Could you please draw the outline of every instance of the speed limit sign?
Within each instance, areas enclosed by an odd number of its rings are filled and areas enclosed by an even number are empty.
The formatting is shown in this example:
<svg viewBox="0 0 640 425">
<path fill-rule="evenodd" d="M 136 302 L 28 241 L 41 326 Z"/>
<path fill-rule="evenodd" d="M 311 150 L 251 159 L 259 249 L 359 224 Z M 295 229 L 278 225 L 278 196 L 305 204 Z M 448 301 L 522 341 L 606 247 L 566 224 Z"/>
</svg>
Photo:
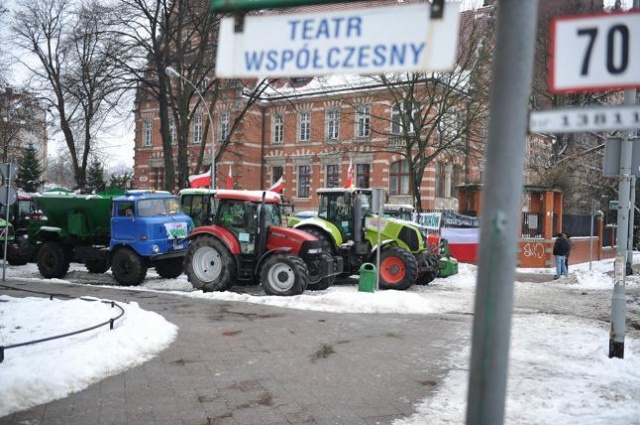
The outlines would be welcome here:
<svg viewBox="0 0 640 425">
<path fill-rule="evenodd" d="M 549 88 L 551 92 L 558 93 L 581 91 L 595 91 L 609 89 L 634 88 L 640 86 L 640 10 L 635 12 L 557 17 L 553 22 L 551 28 Z"/>
</svg>

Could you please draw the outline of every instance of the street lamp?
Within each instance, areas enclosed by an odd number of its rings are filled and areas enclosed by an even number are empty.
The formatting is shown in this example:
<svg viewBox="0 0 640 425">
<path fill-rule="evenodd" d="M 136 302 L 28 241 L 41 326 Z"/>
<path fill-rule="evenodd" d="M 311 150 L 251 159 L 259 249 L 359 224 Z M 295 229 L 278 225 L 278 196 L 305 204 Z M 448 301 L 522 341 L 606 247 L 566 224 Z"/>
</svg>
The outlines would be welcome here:
<svg viewBox="0 0 640 425">
<path fill-rule="evenodd" d="M 202 94 L 196 85 L 191 81 L 187 78 L 182 75 L 171 66 L 167 66 L 165 69 L 165 74 L 170 77 L 174 78 L 178 78 L 183 80 L 193 87 L 196 93 L 200 98 L 207 112 L 210 127 L 211 135 L 211 188 L 216 190 L 215 171 L 215 137 L 213 127 L 213 120 L 210 111 L 204 98 Z"/>
</svg>

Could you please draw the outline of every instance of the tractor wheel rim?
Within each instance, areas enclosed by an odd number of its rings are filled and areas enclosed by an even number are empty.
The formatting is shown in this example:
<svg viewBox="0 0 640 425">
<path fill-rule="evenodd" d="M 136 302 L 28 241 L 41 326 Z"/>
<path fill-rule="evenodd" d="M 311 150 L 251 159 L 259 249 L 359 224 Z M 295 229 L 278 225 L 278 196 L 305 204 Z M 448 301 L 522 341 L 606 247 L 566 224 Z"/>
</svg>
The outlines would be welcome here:
<svg viewBox="0 0 640 425">
<path fill-rule="evenodd" d="M 381 261 L 380 268 L 380 276 L 383 280 L 389 284 L 396 284 L 400 282 L 404 279 L 406 272 L 405 263 L 399 258 L 395 257 L 385 258 L 385 259 Z"/>
<path fill-rule="evenodd" d="M 284 292 L 291 289 L 295 282 L 295 275 L 292 268 L 285 264 L 276 264 L 270 268 L 267 277 L 273 289 L 280 292 Z"/>
<path fill-rule="evenodd" d="M 202 247 L 197 250 L 192 259 L 192 268 L 197 278 L 202 281 L 207 282 L 213 281 L 219 277 L 222 271 L 222 262 L 220 253 L 216 249 L 209 247 Z"/>
</svg>

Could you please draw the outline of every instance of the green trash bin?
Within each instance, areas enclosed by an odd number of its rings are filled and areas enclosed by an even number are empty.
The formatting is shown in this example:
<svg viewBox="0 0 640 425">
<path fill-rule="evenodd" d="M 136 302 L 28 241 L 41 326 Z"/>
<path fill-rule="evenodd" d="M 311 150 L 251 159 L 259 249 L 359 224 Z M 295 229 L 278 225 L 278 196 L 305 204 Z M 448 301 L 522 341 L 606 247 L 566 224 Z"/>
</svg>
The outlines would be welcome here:
<svg viewBox="0 0 640 425">
<path fill-rule="evenodd" d="M 376 268 L 374 264 L 369 263 L 365 263 L 360 266 L 359 272 L 359 284 L 358 288 L 359 292 L 375 292 L 376 286 Z"/>
</svg>

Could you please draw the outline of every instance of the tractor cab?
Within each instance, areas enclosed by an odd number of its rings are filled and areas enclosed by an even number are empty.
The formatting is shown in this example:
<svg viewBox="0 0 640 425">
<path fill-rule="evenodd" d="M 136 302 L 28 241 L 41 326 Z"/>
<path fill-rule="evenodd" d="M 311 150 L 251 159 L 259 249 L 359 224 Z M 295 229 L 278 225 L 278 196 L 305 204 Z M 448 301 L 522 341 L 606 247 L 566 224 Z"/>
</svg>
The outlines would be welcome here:
<svg viewBox="0 0 640 425">
<path fill-rule="evenodd" d="M 362 189 L 357 191 L 346 189 L 322 189 L 318 191 L 320 202 L 317 216 L 326 220 L 335 225 L 339 230 L 344 240 L 357 240 L 355 232 L 362 231 L 365 217 L 371 214 L 372 193 L 371 190 Z"/>
<path fill-rule="evenodd" d="M 261 203 L 259 196 L 254 196 L 252 200 L 247 197 L 236 197 L 216 196 L 216 205 L 212 219 L 212 223 L 221 225 L 230 230 L 237 238 L 240 244 L 242 254 L 256 254 L 256 241 L 257 237 L 260 232 L 260 224 L 259 220 L 261 209 L 265 208 L 265 227 L 281 225 L 281 213 L 280 204 L 272 202 L 268 203 Z"/>
</svg>

